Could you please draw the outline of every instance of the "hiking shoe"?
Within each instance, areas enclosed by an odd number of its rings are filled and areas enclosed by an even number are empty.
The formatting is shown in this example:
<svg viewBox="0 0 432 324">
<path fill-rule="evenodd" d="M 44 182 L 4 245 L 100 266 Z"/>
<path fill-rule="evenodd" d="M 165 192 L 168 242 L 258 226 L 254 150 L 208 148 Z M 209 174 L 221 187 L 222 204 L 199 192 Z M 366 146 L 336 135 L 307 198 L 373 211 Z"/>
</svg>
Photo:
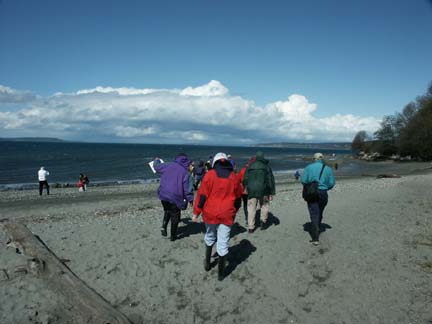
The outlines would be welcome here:
<svg viewBox="0 0 432 324">
<path fill-rule="evenodd" d="M 255 229 L 248 229 L 248 233 L 250 234 L 254 233 Z"/>
<path fill-rule="evenodd" d="M 268 222 L 261 222 L 260 230 L 266 230 L 268 227 Z"/>
<path fill-rule="evenodd" d="M 311 240 L 312 245 L 316 246 L 320 245 L 320 242 L 316 240 L 312 241 Z"/>
<path fill-rule="evenodd" d="M 165 228 L 161 228 L 161 235 L 165 237 L 167 236 L 167 230 Z"/>
</svg>

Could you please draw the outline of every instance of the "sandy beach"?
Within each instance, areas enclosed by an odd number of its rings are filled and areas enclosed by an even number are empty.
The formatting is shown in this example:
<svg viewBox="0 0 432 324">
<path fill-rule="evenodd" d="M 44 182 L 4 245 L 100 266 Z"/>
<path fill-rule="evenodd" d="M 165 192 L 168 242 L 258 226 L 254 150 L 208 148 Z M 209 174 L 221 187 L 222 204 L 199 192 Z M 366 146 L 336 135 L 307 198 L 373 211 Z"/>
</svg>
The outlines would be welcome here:
<svg viewBox="0 0 432 324">
<path fill-rule="evenodd" d="M 337 185 L 329 194 L 329 203 L 324 216 L 325 230 L 320 237 L 321 245 L 316 247 L 309 244 L 310 236 L 306 231 L 309 218 L 306 206 L 301 197 L 301 184 L 290 181 L 279 181 L 275 198 L 271 205 L 271 226 L 266 230 L 247 233 L 242 209 L 237 216 L 238 224 L 233 227 L 227 277 L 219 283 L 215 267 L 209 273 L 203 270 L 204 245 L 203 240 L 203 224 L 190 224 L 191 210 L 183 212 L 179 232 L 181 238 L 173 243 L 159 234 L 163 209 L 156 194 L 158 184 L 94 187 L 82 194 L 75 188 L 52 189 L 52 195 L 40 197 L 34 190 L 0 192 L 0 218 L 22 222 L 60 258 L 67 259 L 67 266 L 79 277 L 134 323 L 419 323 L 432 323 L 432 207 L 431 195 L 432 169 L 413 172 L 412 166 L 391 169 L 391 173 L 403 174 L 400 178 L 352 177 L 344 179 L 337 178 Z M 77 323 L 75 307 L 41 278 L 18 270 L 26 261 L 26 256 L 15 253 L 15 249 L 5 247 L 9 236 L 0 228 L 0 323 Z"/>
</svg>

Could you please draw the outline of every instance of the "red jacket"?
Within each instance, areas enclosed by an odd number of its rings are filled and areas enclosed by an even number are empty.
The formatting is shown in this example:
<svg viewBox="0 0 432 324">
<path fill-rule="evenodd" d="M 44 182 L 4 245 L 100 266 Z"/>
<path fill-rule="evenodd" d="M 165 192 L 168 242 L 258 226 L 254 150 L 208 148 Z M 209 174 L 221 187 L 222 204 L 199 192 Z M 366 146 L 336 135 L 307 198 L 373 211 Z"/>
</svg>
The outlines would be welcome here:
<svg viewBox="0 0 432 324">
<path fill-rule="evenodd" d="M 234 172 L 231 172 L 227 178 L 218 177 L 216 170 L 212 169 L 206 174 L 198 191 L 194 206 L 194 215 L 202 215 L 204 222 L 210 224 L 222 224 L 230 226 L 234 223 L 235 216 L 240 206 L 240 198 L 242 194 L 242 187 L 238 178 Z"/>
</svg>

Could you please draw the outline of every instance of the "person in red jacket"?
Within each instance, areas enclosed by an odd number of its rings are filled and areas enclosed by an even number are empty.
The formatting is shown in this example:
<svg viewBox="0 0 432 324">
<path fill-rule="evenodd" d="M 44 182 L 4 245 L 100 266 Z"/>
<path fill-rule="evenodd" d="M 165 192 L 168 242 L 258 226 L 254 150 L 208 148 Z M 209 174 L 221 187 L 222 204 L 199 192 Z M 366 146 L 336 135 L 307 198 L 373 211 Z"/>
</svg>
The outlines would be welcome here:
<svg viewBox="0 0 432 324">
<path fill-rule="evenodd" d="M 206 231 L 204 239 L 205 243 L 205 254 L 204 267 L 207 272 L 211 269 L 210 261 L 212 248 L 216 241 L 216 250 L 219 256 L 218 263 L 218 280 L 223 280 L 224 276 L 225 263 L 228 252 L 231 227 L 241 203 L 242 187 L 238 178 L 234 172 L 232 165 L 229 161 L 225 153 L 217 153 L 212 162 L 212 169 L 206 173 L 197 194 L 194 205 L 194 214 L 192 221 L 197 222 L 201 213 L 206 227 Z"/>
<path fill-rule="evenodd" d="M 250 159 L 244 166 L 240 171 L 238 174 L 238 177 L 242 186 L 242 191 L 243 189 L 242 195 L 243 209 L 245 217 L 245 222 L 247 228 L 248 226 L 248 213 L 247 208 L 248 194 L 246 189 L 243 185 L 244 176 L 247 170 L 247 169 L 251 163 L 255 162 L 256 158 L 255 157 L 251 157 Z"/>
</svg>

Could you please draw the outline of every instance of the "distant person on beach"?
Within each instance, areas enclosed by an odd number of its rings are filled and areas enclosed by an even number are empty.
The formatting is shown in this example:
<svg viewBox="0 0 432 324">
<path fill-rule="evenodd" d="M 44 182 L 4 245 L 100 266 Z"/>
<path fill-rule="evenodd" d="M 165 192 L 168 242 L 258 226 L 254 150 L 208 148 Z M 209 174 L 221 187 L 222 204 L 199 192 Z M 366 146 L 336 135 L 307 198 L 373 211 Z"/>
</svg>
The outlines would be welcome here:
<svg viewBox="0 0 432 324">
<path fill-rule="evenodd" d="M 87 190 L 87 186 L 89 182 L 89 180 L 87 176 L 81 173 L 80 174 L 78 184 L 77 183 L 80 192 L 86 191 Z"/>
<path fill-rule="evenodd" d="M 89 182 L 90 182 L 88 176 L 86 175 L 85 174 L 83 180 L 84 185 L 84 189 L 86 192 Z"/>
<path fill-rule="evenodd" d="M 164 210 L 164 214 L 161 232 L 162 236 L 167 236 L 167 227 L 170 220 L 171 220 L 171 233 L 170 240 L 174 242 L 177 238 L 177 230 L 181 214 L 181 210 L 186 210 L 188 203 L 192 206 L 193 202 L 193 198 L 192 185 L 190 181 L 190 174 L 188 170 L 190 163 L 191 163 L 186 154 L 180 153 L 172 163 L 162 163 L 158 157 L 153 162 L 153 166 L 156 172 L 161 175 L 160 182 L 160 186 L 158 190 L 158 196 L 161 201 Z"/>
<path fill-rule="evenodd" d="M 237 212 L 240 207 L 242 190 L 239 179 L 233 170 L 232 166 L 225 153 L 217 153 L 212 162 L 212 168 L 205 176 L 197 194 L 195 201 L 192 221 L 197 223 L 199 215 L 202 215 L 206 228 L 206 232 L 204 237 L 205 245 L 205 254 L 204 267 L 205 271 L 209 271 L 211 267 L 210 260 L 213 245 L 216 243 L 216 250 L 219 257 L 218 262 L 218 280 L 223 280 L 224 274 L 226 257 L 228 253 L 231 228 L 233 224 Z"/>
<path fill-rule="evenodd" d="M 248 215 L 247 206 L 248 196 L 246 188 L 243 185 L 244 176 L 246 172 L 246 171 L 251 163 L 255 162 L 256 157 L 252 157 L 243 167 L 239 172 L 238 175 L 239 180 L 242 185 L 242 199 L 243 209 L 245 217 L 245 222 L 247 228 L 248 226 Z"/>
<path fill-rule="evenodd" d="M 255 161 L 249 165 L 244 176 L 243 184 L 246 189 L 248 196 L 247 211 L 248 209 L 248 233 L 253 233 L 256 229 L 255 224 L 255 220 L 257 208 L 257 204 L 259 203 L 261 208 L 260 216 L 261 226 L 261 230 L 267 229 L 268 223 L 267 224 L 269 209 L 270 202 L 275 194 L 275 182 L 273 173 L 271 168 L 269 165 L 269 161 L 264 158 L 264 153 L 259 150 L 256 154 Z"/>
<path fill-rule="evenodd" d="M 194 180 L 194 189 L 197 190 L 198 190 L 200 184 L 206 172 L 205 165 L 204 167 L 204 162 L 201 160 L 200 160 L 197 167 L 195 167 L 193 172 Z"/>
<path fill-rule="evenodd" d="M 301 175 L 299 171 L 300 170 L 296 170 L 294 174 L 295 180 L 298 181 Z"/>
<path fill-rule="evenodd" d="M 328 202 L 328 195 L 327 191 L 332 189 L 335 184 L 335 180 L 332 168 L 326 166 L 323 160 L 323 153 L 315 153 L 313 157 L 313 163 L 309 164 L 304 170 L 301 180 L 303 185 L 316 181 L 318 182 L 319 197 L 317 201 L 307 202 L 309 212 L 311 221 L 311 236 L 312 238 L 311 243 L 315 245 L 319 245 L 319 237 L 323 216 L 323 212 Z"/>
<path fill-rule="evenodd" d="M 212 163 L 213 157 L 211 156 L 208 157 L 210 158 L 206 161 L 205 166 L 206 172 L 207 172 L 212 169 Z"/>
<path fill-rule="evenodd" d="M 49 195 L 49 185 L 47 179 L 48 175 L 49 177 L 49 172 L 42 166 L 41 166 L 39 171 L 38 171 L 39 189 L 39 193 L 41 197 L 43 190 L 44 185 L 46 187 L 47 195 Z"/>
</svg>

